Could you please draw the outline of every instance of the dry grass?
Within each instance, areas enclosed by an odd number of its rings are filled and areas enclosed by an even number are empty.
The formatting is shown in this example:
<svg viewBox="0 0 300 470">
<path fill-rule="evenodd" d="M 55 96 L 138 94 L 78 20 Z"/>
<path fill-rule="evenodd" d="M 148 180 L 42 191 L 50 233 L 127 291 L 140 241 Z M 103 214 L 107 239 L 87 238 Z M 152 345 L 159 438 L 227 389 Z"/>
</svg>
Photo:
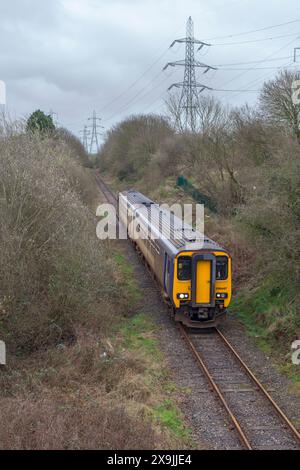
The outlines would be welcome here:
<svg viewBox="0 0 300 470">
<path fill-rule="evenodd" d="M 155 447 L 154 433 L 150 426 L 146 427 L 144 423 L 130 417 L 122 406 L 113 406 L 109 403 L 105 403 L 100 399 L 90 402 L 84 401 L 84 403 L 77 399 L 66 401 L 55 401 L 52 396 L 36 400 L 28 399 L 20 400 L 6 399 L 0 404 L 3 408 L 0 432 L 1 449 L 39 449 L 43 450 L 52 449 L 140 449 L 151 448 Z"/>
<path fill-rule="evenodd" d="M 232 257 L 233 261 L 233 287 L 235 293 L 241 287 L 248 283 L 253 274 L 253 267 L 255 266 L 256 258 L 255 250 L 249 243 L 245 237 L 238 229 L 237 225 L 234 220 L 227 219 L 224 217 L 216 215 L 212 215 L 205 219 L 205 233 L 211 238 L 217 242 L 226 249 L 228 250 Z"/>
<path fill-rule="evenodd" d="M 144 364 L 131 354 L 119 354 L 107 339 L 94 336 L 91 329 L 79 331 L 77 342 L 72 347 L 51 349 L 43 353 L 37 353 L 22 361 L 18 360 L 1 377 L 1 388 L 3 396 L 1 400 L 0 449 L 141 449 L 159 447 L 158 438 L 151 426 L 150 420 L 145 417 L 129 411 L 130 408 L 136 409 L 136 403 L 146 403 L 149 392 L 144 392 L 145 386 L 138 381 L 137 377 L 144 372 Z"/>
<path fill-rule="evenodd" d="M 63 138 L 41 138 L 24 134 L 20 128 L 12 128 L 5 124 L 5 129 L 0 132 L 0 231 L 1 248 L 0 263 L 0 339 L 7 341 L 8 365 L 0 371 L 0 449 L 141 449 L 158 447 L 167 441 L 153 430 L 146 403 L 151 393 L 142 378 L 147 364 L 133 354 L 118 350 L 117 343 L 109 339 L 122 322 L 132 300 L 124 291 L 124 280 L 114 260 L 109 253 L 109 245 L 96 239 L 94 209 L 96 187 L 92 175 L 78 164 L 78 158 Z"/>
<path fill-rule="evenodd" d="M 168 383 L 163 366 L 162 359 L 158 360 L 155 340 L 148 324 L 138 316 L 129 321 L 124 321 L 122 329 L 118 326 L 115 337 L 107 336 L 100 330 L 80 327 L 77 332 L 77 340 L 74 345 L 67 347 L 61 345 L 43 352 L 40 351 L 24 358 L 12 358 L 8 368 L 2 371 L 0 379 L 1 396 L 0 449 L 160 449 L 186 445 L 187 437 L 181 423 L 176 425 L 180 432 L 180 436 L 170 437 L 167 428 L 163 429 L 159 422 L 154 423 L 153 409 L 162 403 L 165 398 L 163 387 Z"/>
</svg>

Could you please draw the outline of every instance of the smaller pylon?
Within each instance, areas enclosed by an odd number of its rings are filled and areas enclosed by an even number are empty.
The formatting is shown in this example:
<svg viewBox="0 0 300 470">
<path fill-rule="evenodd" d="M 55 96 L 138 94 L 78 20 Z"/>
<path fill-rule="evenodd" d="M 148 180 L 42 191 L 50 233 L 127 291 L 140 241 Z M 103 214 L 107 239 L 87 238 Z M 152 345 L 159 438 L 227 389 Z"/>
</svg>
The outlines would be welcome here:
<svg viewBox="0 0 300 470">
<path fill-rule="evenodd" d="M 87 153 L 89 151 L 88 144 L 88 138 L 90 134 L 90 131 L 89 131 L 87 126 L 85 125 L 83 130 L 79 131 L 82 136 L 82 143 Z"/>
<path fill-rule="evenodd" d="M 93 112 L 93 116 L 87 119 L 92 122 L 92 126 L 88 126 L 92 129 L 92 134 L 90 144 L 90 153 L 92 154 L 95 147 L 96 145 L 96 153 L 98 152 L 100 147 L 98 137 L 103 134 L 98 132 L 98 128 L 105 128 L 101 125 L 97 123 L 102 121 L 97 116 L 95 109 Z"/>
</svg>

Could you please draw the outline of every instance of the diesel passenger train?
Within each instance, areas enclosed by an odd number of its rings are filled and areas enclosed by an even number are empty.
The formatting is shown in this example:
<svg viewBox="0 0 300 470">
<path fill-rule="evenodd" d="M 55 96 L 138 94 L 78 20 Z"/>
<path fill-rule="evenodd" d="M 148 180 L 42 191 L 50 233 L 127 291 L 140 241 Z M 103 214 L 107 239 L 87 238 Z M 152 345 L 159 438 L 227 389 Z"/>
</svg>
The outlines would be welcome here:
<svg viewBox="0 0 300 470">
<path fill-rule="evenodd" d="M 164 298 L 172 309 L 176 321 L 195 328 L 206 328 L 216 326 L 225 316 L 231 300 L 232 290 L 232 265 L 229 253 L 212 240 L 202 236 L 190 226 L 137 191 L 129 190 L 119 194 L 119 218 L 128 228 L 128 235 L 142 254 L 161 287 Z"/>
</svg>

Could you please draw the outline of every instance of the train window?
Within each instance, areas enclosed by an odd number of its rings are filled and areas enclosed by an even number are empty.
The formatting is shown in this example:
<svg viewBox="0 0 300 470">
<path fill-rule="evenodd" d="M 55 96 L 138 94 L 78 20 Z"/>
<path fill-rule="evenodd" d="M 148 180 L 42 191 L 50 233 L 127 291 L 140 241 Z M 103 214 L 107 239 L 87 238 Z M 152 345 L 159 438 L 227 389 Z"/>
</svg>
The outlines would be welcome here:
<svg viewBox="0 0 300 470">
<path fill-rule="evenodd" d="M 178 274 L 177 272 L 178 279 L 183 281 L 192 279 L 191 278 L 191 270 L 192 272 L 191 265 L 191 261 L 192 261 L 190 257 L 179 257 L 178 260 Z"/>
<path fill-rule="evenodd" d="M 216 279 L 219 280 L 226 280 L 228 277 L 228 258 L 224 256 L 218 256 L 216 260 Z"/>
</svg>

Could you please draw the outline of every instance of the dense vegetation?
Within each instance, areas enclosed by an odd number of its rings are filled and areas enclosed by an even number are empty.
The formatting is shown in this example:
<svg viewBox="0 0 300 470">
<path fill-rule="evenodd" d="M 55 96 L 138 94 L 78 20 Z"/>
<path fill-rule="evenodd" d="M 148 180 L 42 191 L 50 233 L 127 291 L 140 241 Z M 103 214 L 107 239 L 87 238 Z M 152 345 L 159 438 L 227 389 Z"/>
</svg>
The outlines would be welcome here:
<svg viewBox="0 0 300 470">
<path fill-rule="evenodd" d="M 55 126 L 51 115 L 46 115 L 43 111 L 39 110 L 38 110 L 31 114 L 31 115 L 28 119 L 26 124 L 26 128 L 27 132 L 42 134 L 48 134 L 55 131 Z"/>
<path fill-rule="evenodd" d="M 300 299 L 298 286 L 300 282 L 300 253 L 299 249 L 300 233 L 300 154 L 299 139 L 300 105 L 293 101 L 293 81 L 299 79 L 298 74 L 285 71 L 263 86 L 258 105 L 252 108 L 248 106 L 230 109 L 209 96 L 200 98 L 198 110 L 198 130 L 194 133 L 183 133 L 178 122 L 178 111 L 174 97 L 168 103 L 169 115 L 165 117 L 159 116 L 134 116 L 118 124 L 108 133 L 106 141 L 98 156 L 97 162 L 101 169 L 114 177 L 118 187 L 134 185 L 161 202 L 183 201 L 188 197 L 175 186 L 178 176 L 186 177 L 204 198 L 208 198 L 217 209 L 217 215 L 206 209 L 206 229 L 209 235 L 226 245 L 232 251 L 235 262 L 235 287 L 237 292 L 234 311 L 241 314 L 250 323 L 262 326 L 263 335 L 271 339 L 283 339 L 285 348 L 290 348 L 290 340 L 300 332 Z"/>
<path fill-rule="evenodd" d="M 135 333 L 140 342 L 129 348 L 125 343 L 129 336 L 126 326 L 134 312 L 137 289 L 127 283 L 126 277 L 114 256 L 114 246 L 99 241 L 96 236 L 95 209 L 100 200 L 94 177 L 86 167 L 89 159 L 78 140 L 63 130 L 47 132 L 43 129 L 31 131 L 21 123 L 10 124 L 4 121 L 0 126 L 0 338 L 7 343 L 7 367 L 1 366 L 0 383 L 0 449 L 112 449 L 168 447 L 174 445 L 164 433 L 158 434 L 153 423 L 155 419 L 154 410 L 161 402 L 160 390 L 166 379 L 161 378 L 159 385 L 155 382 L 164 372 L 161 359 L 158 365 L 143 347 L 144 334 L 156 352 L 152 325 L 140 322 L 139 330 Z M 132 326 L 130 335 L 136 331 Z"/>
</svg>

